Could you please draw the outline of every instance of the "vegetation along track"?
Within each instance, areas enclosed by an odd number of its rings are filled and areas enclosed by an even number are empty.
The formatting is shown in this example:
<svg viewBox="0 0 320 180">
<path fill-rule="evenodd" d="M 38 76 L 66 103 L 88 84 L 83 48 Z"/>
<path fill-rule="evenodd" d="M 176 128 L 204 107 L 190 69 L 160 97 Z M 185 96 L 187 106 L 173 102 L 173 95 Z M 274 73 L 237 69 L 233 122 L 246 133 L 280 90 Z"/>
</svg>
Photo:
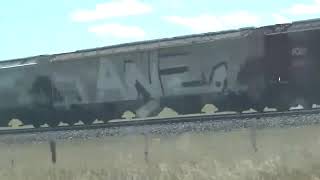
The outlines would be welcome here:
<svg viewBox="0 0 320 180">
<path fill-rule="evenodd" d="M 233 123 L 240 128 L 245 128 L 251 126 L 251 122 L 255 122 L 254 120 L 262 119 L 262 123 L 256 124 L 255 128 L 263 128 L 267 126 L 287 126 L 292 126 L 308 124 L 320 124 L 320 118 L 314 118 L 316 117 L 320 117 L 320 109 L 312 109 L 308 110 L 300 109 L 301 110 L 296 110 L 281 112 L 271 112 L 257 113 L 258 112 L 249 113 L 218 114 L 188 115 L 163 118 L 156 117 L 144 119 L 137 119 L 125 120 L 113 121 L 106 123 L 87 125 L 67 126 L 63 126 L 54 128 L 48 127 L 37 128 L 15 129 L 6 129 L 0 130 L 0 135 L 17 134 L 39 133 L 44 132 L 72 131 L 77 130 L 85 130 L 106 129 L 110 128 L 131 127 L 136 127 L 152 125 L 165 125 L 170 126 L 188 123 L 193 123 L 194 125 L 206 123 Z M 306 121 L 302 118 L 300 119 L 298 118 L 304 116 L 312 116 L 311 120 Z M 277 118 L 276 123 L 264 119 Z M 228 130 L 228 126 L 225 126 L 221 129 Z M 206 131 L 206 125 L 201 129 Z M 234 124 L 233 127 L 230 126 L 229 128 L 234 128 Z"/>
</svg>

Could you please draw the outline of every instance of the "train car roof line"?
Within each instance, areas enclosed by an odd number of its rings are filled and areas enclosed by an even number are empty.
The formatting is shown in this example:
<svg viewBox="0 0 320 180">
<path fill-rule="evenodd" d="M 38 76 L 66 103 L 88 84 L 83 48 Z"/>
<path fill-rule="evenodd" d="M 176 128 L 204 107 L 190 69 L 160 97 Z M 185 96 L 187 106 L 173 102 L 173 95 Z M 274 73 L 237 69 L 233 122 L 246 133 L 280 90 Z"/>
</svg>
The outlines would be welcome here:
<svg viewBox="0 0 320 180">
<path fill-rule="evenodd" d="M 125 52 L 139 51 L 155 49 L 191 44 L 196 44 L 196 43 L 213 41 L 219 39 L 237 37 L 241 36 L 240 32 L 248 30 L 241 30 L 232 30 L 216 32 L 212 32 L 199 34 L 195 34 L 182 36 L 178 36 L 170 38 L 166 38 L 151 40 L 142 41 L 126 43 L 122 44 L 108 46 L 96 48 L 80 50 L 72 52 L 57 54 L 53 55 L 54 57 L 51 61 L 58 61 L 62 60 L 75 59 L 89 57 L 98 56 L 110 54 L 124 53 Z"/>
<path fill-rule="evenodd" d="M 213 37 L 219 35 L 225 35 L 233 33 L 238 33 L 242 31 L 245 31 L 243 27 L 239 29 L 230 30 L 226 30 L 215 32 L 210 32 L 198 34 L 194 34 L 188 35 L 178 36 L 167 38 L 155 39 L 149 40 L 124 43 L 113 45 L 86 49 L 69 52 L 53 54 L 42 55 L 26 57 L 22 58 L 12 59 L 6 60 L 2 60 L 1 59 L 0 64 L 7 62 L 9 62 L 22 61 L 28 59 L 38 59 L 42 57 L 51 58 L 53 62 L 54 61 L 59 57 L 67 55 L 71 55 L 73 54 L 80 53 L 86 57 L 83 53 L 89 53 L 95 51 L 99 51 L 116 49 L 121 48 L 128 48 L 136 46 L 143 45 L 147 46 L 151 44 L 164 43 L 172 41 L 182 40 L 194 38 L 201 38 L 201 37 L 205 38 L 211 36 Z M 161 44 L 160 46 L 157 47 L 161 47 Z"/>
<path fill-rule="evenodd" d="M 312 19 L 292 22 L 290 23 L 267 25 L 259 27 L 245 27 L 237 29 L 203 33 L 199 34 L 195 34 L 179 36 L 174 37 L 157 39 L 142 41 L 133 42 L 107 46 L 87 49 L 79 50 L 71 52 L 53 54 L 49 55 L 42 55 L 15 59 L 0 61 L 1 65 L 8 63 L 19 64 L 34 60 L 36 61 L 46 59 L 52 61 L 60 61 L 65 60 L 99 56 L 109 54 L 113 54 L 126 52 L 139 51 L 151 49 L 155 49 L 176 46 L 205 42 L 214 41 L 220 39 L 227 38 L 231 38 L 248 35 L 247 33 L 256 29 L 260 29 L 276 27 L 281 26 L 290 26 L 286 31 L 278 32 L 273 32 L 269 33 L 270 35 L 274 34 L 290 32 L 294 32 L 300 30 L 315 29 L 320 28 L 320 18 L 316 19 Z"/>
</svg>

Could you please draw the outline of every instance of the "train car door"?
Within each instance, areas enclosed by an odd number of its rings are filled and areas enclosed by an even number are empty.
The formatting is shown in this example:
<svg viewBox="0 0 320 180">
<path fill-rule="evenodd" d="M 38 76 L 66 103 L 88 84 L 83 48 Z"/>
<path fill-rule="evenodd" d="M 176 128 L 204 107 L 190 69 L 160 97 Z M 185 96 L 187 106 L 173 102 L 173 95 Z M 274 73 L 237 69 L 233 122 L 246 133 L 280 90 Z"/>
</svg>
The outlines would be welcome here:
<svg viewBox="0 0 320 180">
<path fill-rule="evenodd" d="M 290 71 L 289 73 L 290 57 L 290 43 L 289 38 L 287 33 L 281 33 L 277 34 L 273 34 L 265 36 L 265 68 L 267 84 L 267 92 L 268 100 L 267 105 L 273 107 L 277 108 L 279 110 L 287 110 L 289 107 L 291 96 L 289 85 L 289 77 Z"/>
<path fill-rule="evenodd" d="M 266 58 L 265 62 L 268 81 L 268 95 L 272 105 L 281 110 L 286 110 L 291 106 L 302 105 L 303 103 L 304 108 L 311 108 L 311 101 L 316 97 L 315 93 L 320 86 L 314 83 L 314 82 L 319 74 L 317 71 L 317 64 L 316 57 L 318 57 L 317 43 L 320 38 L 319 32 L 308 30 L 310 31 L 285 32 L 277 34 L 267 35 L 265 37 L 265 42 Z"/>
</svg>

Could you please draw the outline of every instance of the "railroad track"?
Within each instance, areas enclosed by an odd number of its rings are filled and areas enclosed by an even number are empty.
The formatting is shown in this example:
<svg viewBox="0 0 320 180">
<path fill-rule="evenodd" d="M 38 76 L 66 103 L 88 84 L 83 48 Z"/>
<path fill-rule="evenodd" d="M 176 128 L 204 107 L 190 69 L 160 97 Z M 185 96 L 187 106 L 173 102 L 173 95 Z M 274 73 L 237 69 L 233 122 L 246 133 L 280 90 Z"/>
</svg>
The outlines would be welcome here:
<svg viewBox="0 0 320 180">
<path fill-rule="evenodd" d="M 118 127 L 133 126 L 158 125 L 156 124 L 174 124 L 192 122 L 224 121 L 232 121 L 236 120 L 255 119 L 265 118 L 280 117 L 295 117 L 303 115 L 320 115 L 320 109 L 316 109 L 304 110 L 295 110 L 283 112 L 270 112 L 256 113 L 257 112 L 250 113 L 239 113 L 225 114 L 221 114 L 185 115 L 173 117 L 163 118 L 156 117 L 143 119 L 119 120 L 106 123 L 102 123 L 89 125 L 63 126 L 54 128 L 46 127 L 38 128 L 34 128 L 8 129 L 0 130 L 0 135 L 17 134 L 39 133 L 42 132 L 50 132 L 78 130 L 89 130 Z"/>
</svg>

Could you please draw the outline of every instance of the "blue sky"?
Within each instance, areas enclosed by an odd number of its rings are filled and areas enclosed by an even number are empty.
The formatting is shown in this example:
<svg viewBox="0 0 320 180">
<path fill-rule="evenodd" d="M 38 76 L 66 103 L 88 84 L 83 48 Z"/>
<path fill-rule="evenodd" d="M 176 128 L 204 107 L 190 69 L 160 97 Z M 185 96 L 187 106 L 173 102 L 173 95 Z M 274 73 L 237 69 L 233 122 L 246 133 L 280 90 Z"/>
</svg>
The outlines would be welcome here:
<svg viewBox="0 0 320 180">
<path fill-rule="evenodd" d="M 267 1 L 247 0 L 137 0 L 58 0 L 51 1 L 36 0 L 12 0 L 2 2 L 0 8 L 0 21 L 1 25 L 0 32 L 0 60 L 10 59 L 45 54 L 59 53 L 129 42 L 206 32 L 250 26 L 259 26 L 320 17 L 320 0 L 302 0 L 298 1 L 290 0 Z"/>
</svg>

